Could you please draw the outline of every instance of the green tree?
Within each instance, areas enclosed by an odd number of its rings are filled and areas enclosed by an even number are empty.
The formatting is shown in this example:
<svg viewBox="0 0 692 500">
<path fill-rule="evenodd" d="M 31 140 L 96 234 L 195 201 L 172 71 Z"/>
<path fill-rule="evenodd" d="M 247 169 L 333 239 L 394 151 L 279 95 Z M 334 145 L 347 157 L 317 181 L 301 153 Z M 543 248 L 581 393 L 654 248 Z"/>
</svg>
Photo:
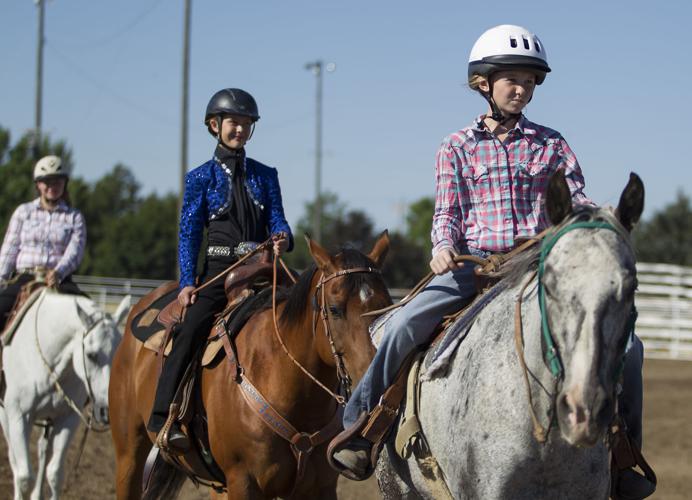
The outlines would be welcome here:
<svg viewBox="0 0 692 500">
<path fill-rule="evenodd" d="M 383 267 L 383 275 L 389 287 L 406 288 L 414 285 L 428 272 L 429 250 L 429 226 L 432 214 L 427 209 L 427 200 L 423 199 L 413 205 L 407 216 L 408 229 L 406 233 L 394 232 L 390 233 L 390 250 Z M 319 243 L 332 252 L 337 252 L 342 246 L 351 247 L 364 252 L 369 252 L 380 232 L 376 230 L 370 217 L 363 210 L 350 210 L 332 193 L 326 193 L 322 199 L 322 239 Z M 302 234 L 311 232 L 314 203 L 306 203 L 305 212 L 294 229 L 295 249 L 285 257 L 288 264 L 297 269 L 305 269 L 312 263 L 312 259 L 302 238 Z M 415 240 L 416 231 L 427 234 Z M 417 229 L 424 226 L 427 219 L 428 229 Z"/>
<path fill-rule="evenodd" d="M 331 252 L 335 252 L 345 245 L 364 251 L 369 251 L 370 247 L 374 242 L 373 223 L 366 213 L 358 210 L 348 210 L 344 204 L 340 202 L 336 194 L 327 192 L 322 195 L 321 202 L 322 209 L 321 226 L 322 234 L 320 244 Z M 309 201 L 305 206 L 305 212 L 293 229 L 295 241 L 294 250 L 286 256 L 287 263 L 295 269 L 305 269 L 313 262 L 304 240 L 304 235 L 312 233 L 312 225 L 315 203 Z"/>
<path fill-rule="evenodd" d="M 633 236 L 638 260 L 646 262 L 655 262 L 691 266 L 692 262 L 692 208 L 690 204 L 690 198 L 682 192 L 678 192 L 676 200 L 654 214 L 649 220 L 643 221 L 634 229 Z"/>
<path fill-rule="evenodd" d="M 131 171 L 125 165 L 117 164 L 113 169 L 93 184 L 89 184 L 78 178 L 72 177 L 68 186 L 71 203 L 83 213 L 87 226 L 87 244 L 84 258 L 77 273 L 137 278 L 175 278 L 177 263 L 177 198 L 171 194 L 160 197 L 153 195 L 142 198 L 139 194 L 140 186 Z M 3 181 L 0 185 L 0 230 L 4 236 L 9 219 L 18 205 L 31 200 L 36 196 L 32 175 L 36 159 L 33 153 L 31 134 L 26 134 L 13 146 L 9 132 L 0 127 L 0 175 Z M 51 142 L 50 137 L 44 136 L 38 149 L 39 157 L 51 154 L 59 155 L 71 169 L 73 155 L 64 142 Z"/>
<path fill-rule="evenodd" d="M 432 249 L 431 236 L 431 231 L 432 219 L 434 211 L 434 199 L 431 197 L 424 197 L 413 203 L 409 206 L 406 218 L 406 235 L 408 240 L 413 244 L 426 251 L 427 255 L 430 255 Z"/>
</svg>

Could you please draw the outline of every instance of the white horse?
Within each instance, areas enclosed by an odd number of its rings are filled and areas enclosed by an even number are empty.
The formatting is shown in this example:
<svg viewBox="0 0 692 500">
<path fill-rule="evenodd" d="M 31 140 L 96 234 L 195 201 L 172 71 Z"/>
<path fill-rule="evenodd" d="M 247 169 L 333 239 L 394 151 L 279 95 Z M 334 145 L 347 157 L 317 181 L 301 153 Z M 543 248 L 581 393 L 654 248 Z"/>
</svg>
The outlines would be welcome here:
<svg viewBox="0 0 692 500">
<path fill-rule="evenodd" d="M 616 410 L 616 389 L 631 329 L 632 311 L 636 282 L 635 255 L 627 233 L 642 213 L 644 189 L 638 177 L 632 175 L 614 215 L 607 210 L 585 207 L 573 213 L 569 190 L 562 175 L 551 180 L 546 203 L 551 222 L 560 224 L 541 246 L 526 254 L 497 296 L 479 313 L 447 365 L 435 371 L 435 362 L 426 368 L 420 388 L 419 422 L 431 454 L 422 458 L 423 469 L 414 455 L 402 460 L 389 444 L 379 460 L 377 473 L 384 499 L 440 499 L 435 492 L 444 481 L 449 495 L 456 499 L 607 499 L 610 485 L 608 450 L 603 438 Z M 431 466 L 430 455 L 435 458 L 441 474 L 430 474 Z M 430 476 L 441 476 L 443 481 L 428 481 Z M 538 266 L 538 277 L 530 271 Z"/>
<path fill-rule="evenodd" d="M 108 424 L 108 387 L 111 359 L 122 337 L 116 326 L 129 310 L 130 300 L 129 295 L 122 300 L 113 316 L 100 311 L 92 300 L 83 296 L 60 294 L 46 288 L 27 312 L 9 345 L 3 349 L 3 363 L 7 386 L 0 412 L 0 421 L 8 446 L 9 459 L 14 478 L 14 500 L 26 499 L 31 491 L 31 499 L 42 499 L 44 479 L 48 482 L 51 499 L 58 499 L 64 478 L 63 464 L 68 446 L 81 420 L 86 423 L 93 421 L 102 426 Z M 47 425 L 38 442 L 38 474 L 34 475 L 31 464 L 29 446 L 32 428 L 37 420 L 47 421 Z M 89 399 L 92 405 L 92 417 L 85 416 L 83 410 Z"/>
</svg>

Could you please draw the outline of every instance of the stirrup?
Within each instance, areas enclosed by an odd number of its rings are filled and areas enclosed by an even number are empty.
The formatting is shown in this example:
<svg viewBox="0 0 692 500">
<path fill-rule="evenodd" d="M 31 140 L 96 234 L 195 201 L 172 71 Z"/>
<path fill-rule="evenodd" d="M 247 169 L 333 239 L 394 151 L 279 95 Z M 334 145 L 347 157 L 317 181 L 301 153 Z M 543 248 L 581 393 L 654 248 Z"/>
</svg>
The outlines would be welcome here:
<svg viewBox="0 0 692 500">
<path fill-rule="evenodd" d="M 173 455 L 181 455 L 188 451 L 188 449 L 178 447 L 169 442 L 170 432 L 172 427 L 177 420 L 179 409 L 179 405 L 173 402 L 170 407 L 168 416 L 164 425 L 157 435 L 155 444 L 158 448 L 167 453 Z M 189 436 L 188 441 L 189 443 Z"/>
<path fill-rule="evenodd" d="M 355 423 L 350 428 L 346 429 L 333 438 L 328 447 L 327 452 L 327 459 L 330 466 L 346 478 L 356 481 L 362 481 L 369 478 L 374 473 L 382 443 L 373 443 L 362 437 L 361 432 L 368 422 L 370 416 L 367 412 L 363 412 Z M 348 444 L 356 438 L 364 439 L 372 444 L 369 455 L 369 464 L 363 475 L 358 474 L 346 467 L 333 457 L 335 454 L 343 449 L 348 448 Z"/>
</svg>

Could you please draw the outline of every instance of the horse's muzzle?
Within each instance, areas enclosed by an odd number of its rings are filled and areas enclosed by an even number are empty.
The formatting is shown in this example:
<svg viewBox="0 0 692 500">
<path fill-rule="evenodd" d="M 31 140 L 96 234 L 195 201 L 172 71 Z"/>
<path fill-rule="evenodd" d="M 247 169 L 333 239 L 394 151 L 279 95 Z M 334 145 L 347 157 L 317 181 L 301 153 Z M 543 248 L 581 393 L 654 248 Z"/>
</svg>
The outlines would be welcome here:
<svg viewBox="0 0 692 500">
<path fill-rule="evenodd" d="M 606 432 L 609 419 L 608 413 L 612 411 L 612 401 L 603 388 L 599 386 L 585 395 L 583 391 L 575 389 L 563 391 L 558 397 L 557 406 L 557 413 L 558 421 L 562 435 L 569 443 L 576 446 L 591 447 L 597 444 Z"/>
</svg>

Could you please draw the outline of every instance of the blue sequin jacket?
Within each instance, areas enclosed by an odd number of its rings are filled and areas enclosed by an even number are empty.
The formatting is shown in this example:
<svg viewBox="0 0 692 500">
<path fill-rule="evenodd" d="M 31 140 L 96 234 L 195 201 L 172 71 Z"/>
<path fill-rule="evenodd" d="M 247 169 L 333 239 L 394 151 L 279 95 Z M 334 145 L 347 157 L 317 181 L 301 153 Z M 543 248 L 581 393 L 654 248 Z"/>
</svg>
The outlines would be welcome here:
<svg viewBox="0 0 692 500">
<path fill-rule="evenodd" d="M 195 285 L 196 266 L 204 228 L 209 222 L 223 213 L 230 203 L 231 193 L 230 172 L 216 159 L 212 159 L 186 174 L 184 195 L 179 232 L 180 288 Z M 284 214 L 277 170 L 247 157 L 245 162 L 246 178 L 245 183 L 251 200 L 264 211 L 268 211 L 268 229 L 271 234 L 282 232 L 289 234 L 289 251 L 293 246 L 293 239 L 291 231 Z"/>
</svg>

